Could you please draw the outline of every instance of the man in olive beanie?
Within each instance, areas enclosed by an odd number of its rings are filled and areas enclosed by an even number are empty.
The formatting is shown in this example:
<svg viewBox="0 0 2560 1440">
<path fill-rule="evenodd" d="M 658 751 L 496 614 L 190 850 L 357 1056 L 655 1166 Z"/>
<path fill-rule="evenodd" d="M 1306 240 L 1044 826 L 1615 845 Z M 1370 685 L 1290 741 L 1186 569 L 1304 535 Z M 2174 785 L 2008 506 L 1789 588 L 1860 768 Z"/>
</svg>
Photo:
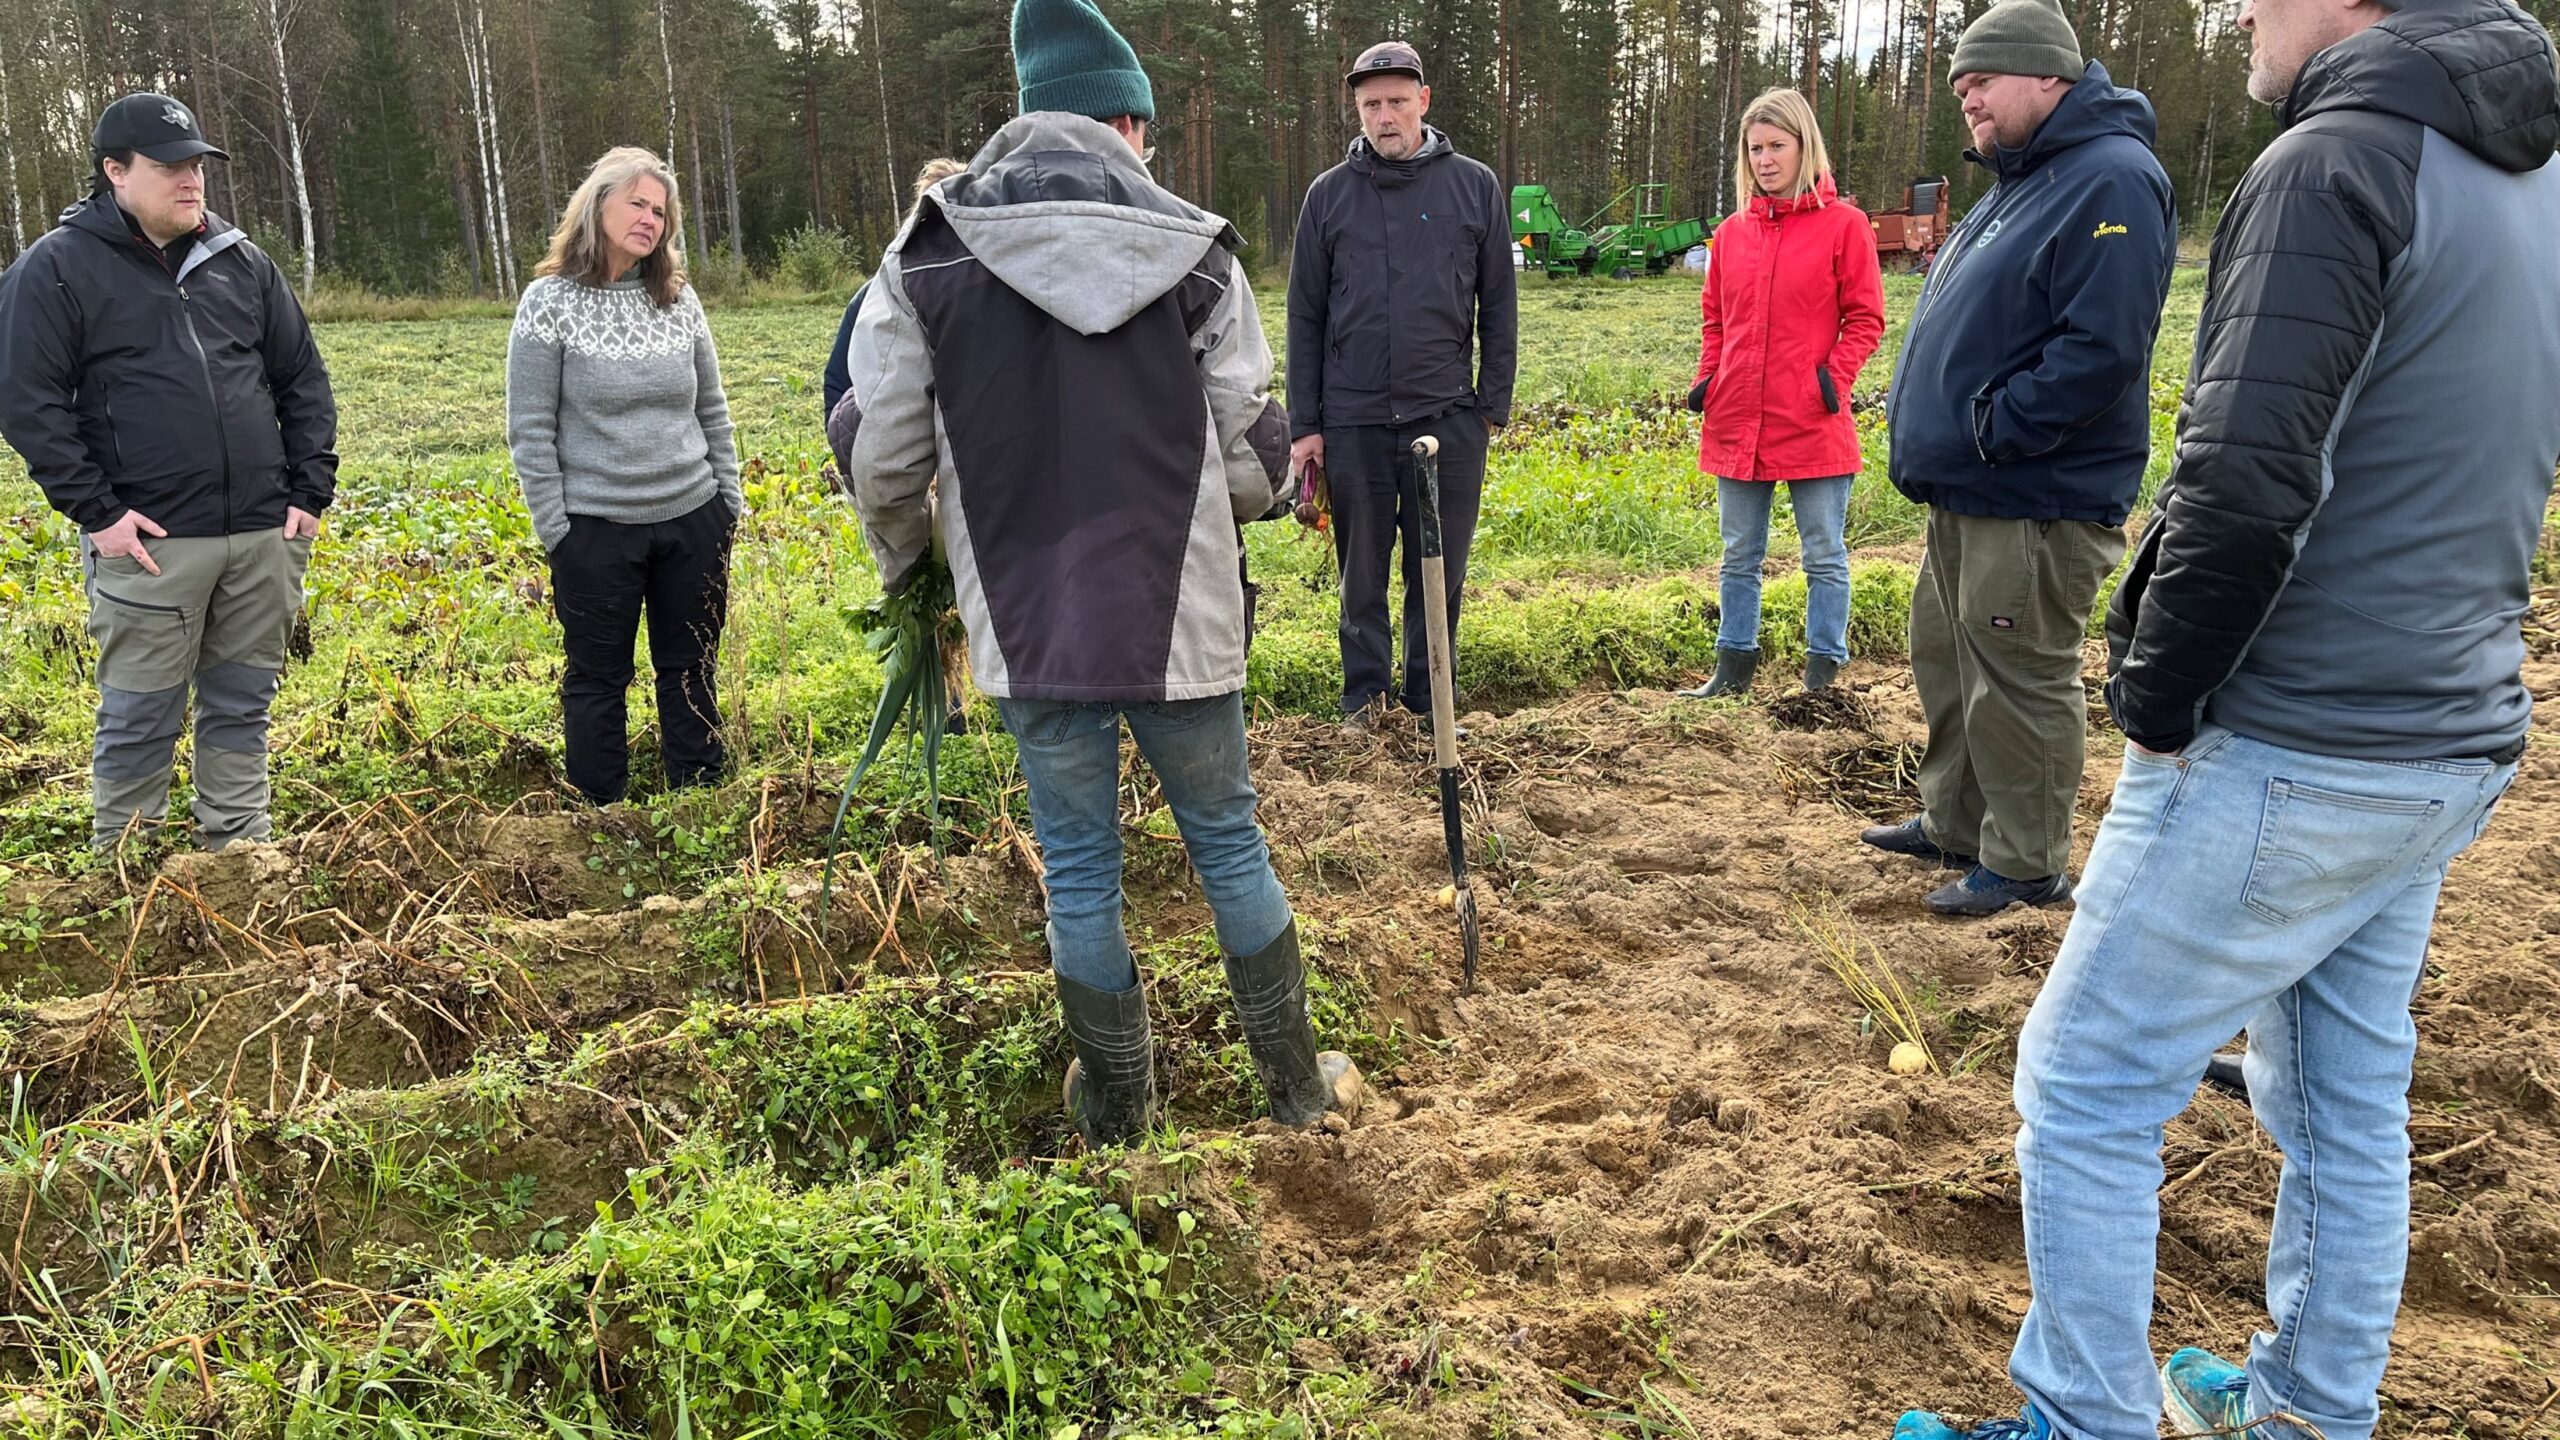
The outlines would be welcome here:
<svg viewBox="0 0 2560 1440">
<path fill-rule="evenodd" d="M 1013 16 L 1011 38 L 1017 71 L 1019 110 L 1022 114 L 1051 111 L 1080 115 L 1107 123 L 1124 117 L 1145 123 L 1155 115 L 1151 84 L 1132 48 L 1089 0 L 1021 0 Z"/>
<path fill-rule="evenodd" d="M 2000 0 L 1967 27 L 1952 57 L 1950 76 L 2001 75 L 2053 78 L 2075 83 L 2084 73 L 2085 63 L 2074 30 L 2056 0 Z"/>
<path fill-rule="evenodd" d="M 1963 872 L 1926 897 L 1932 912 L 1966 918 L 2069 900 L 2073 820 L 2085 759 L 2087 721 L 2080 653 L 2097 590 L 2126 551 L 2125 522 L 2139 492 L 2150 442 L 2148 368 L 2175 259 L 2176 223 L 2171 184 L 2151 150 L 2157 127 L 2150 103 L 2086 59 L 2056 0 L 1999 0 L 1967 28 L 1953 54 L 1951 79 L 1974 143 L 1966 156 L 1996 178 L 1939 252 L 1907 333 L 1888 401 L 1892 483 L 1928 510 L 1925 557 L 1912 605 L 1909 654 L 1930 732 L 1919 775 L 1923 814 L 1866 832 L 1866 844 Z"/>
</svg>

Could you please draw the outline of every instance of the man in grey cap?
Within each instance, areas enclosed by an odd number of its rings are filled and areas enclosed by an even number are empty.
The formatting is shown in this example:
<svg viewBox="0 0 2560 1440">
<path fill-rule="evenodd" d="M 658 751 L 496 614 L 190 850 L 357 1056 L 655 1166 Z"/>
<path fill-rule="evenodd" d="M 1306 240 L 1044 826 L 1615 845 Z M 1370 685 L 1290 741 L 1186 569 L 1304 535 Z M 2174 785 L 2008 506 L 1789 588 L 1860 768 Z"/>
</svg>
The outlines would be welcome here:
<svg viewBox="0 0 2560 1440">
<path fill-rule="evenodd" d="M 95 129 L 93 191 L 0 277 L 0 427 L 54 507 L 79 525 L 100 696 L 93 763 L 94 843 L 105 848 L 132 826 L 163 821 L 190 691 L 197 707 L 193 818 L 206 848 L 270 837 L 267 726 L 314 539 L 335 491 L 335 409 L 328 376 L 301 308 L 275 262 L 203 205 L 205 157 L 224 158 L 181 102 L 147 92 L 108 105 Z"/>
<path fill-rule="evenodd" d="M 1296 230 L 1287 305 L 1287 389 L 1293 465 L 1323 475 L 1329 491 L 1341 584 L 1342 711 L 1354 727 L 1399 682 L 1385 601 L 1389 566 L 1402 534 L 1405 632 L 1400 701 L 1416 714 L 1430 711 L 1431 681 L 1424 633 L 1417 504 L 1408 448 L 1420 434 L 1437 436 L 1449 616 L 1453 643 L 1491 432 L 1508 420 L 1516 368 L 1516 286 L 1506 198 L 1491 169 L 1458 153 L 1426 119 L 1431 99 L 1419 56 L 1409 44 L 1391 39 L 1366 49 L 1345 78 L 1363 128 L 1344 161 L 1318 177 L 1309 190 Z"/>
<path fill-rule="evenodd" d="M 2097 589 L 2126 551 L 2125 521 L 2139 494 L 2150 442 L 2148 368 L 2175 257 L 2176 221 L 2171 184 L 2150 149 L 2157 127 L 2149 102 L 2085 59 L 2055 0 L 2000 0 L 1964 31 L 1950 68 L 1975 145 L 1966 155 L 1997 179 L 1942 248 L 1910 323 L 1888 401 L 1892 483 L 1928 510 L 1925 558 L 1912 605 L 1909 652 L 1930 733 L 1919 776 L 1923 815 L 1865 832 L 1865 843 L 1964 872 L 1926 897 L 1931 911 L 1968 918 L 2071 898 L 2070 845 L 2087 739 L 2080 655 Z"/>
</svg>

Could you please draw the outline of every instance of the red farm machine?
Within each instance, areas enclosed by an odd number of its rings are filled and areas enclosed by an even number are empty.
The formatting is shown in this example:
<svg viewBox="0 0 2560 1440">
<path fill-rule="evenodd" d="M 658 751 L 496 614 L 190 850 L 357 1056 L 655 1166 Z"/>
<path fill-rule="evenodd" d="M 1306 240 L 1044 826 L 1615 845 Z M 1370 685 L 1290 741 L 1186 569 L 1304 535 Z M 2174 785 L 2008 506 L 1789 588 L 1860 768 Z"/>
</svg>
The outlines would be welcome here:
<svg viewBox="0 0 2560 1440">
<path fill-rule="evenodd" d="M 1950 230 L 1947 177 L 1941 176 L 1918 177 L 1906 188 L 1903 207 L 1894 212 L 1868 211 L 1880 259 L 1891 269 L 1917 269 L 1928 265 Z"/>
</svg>

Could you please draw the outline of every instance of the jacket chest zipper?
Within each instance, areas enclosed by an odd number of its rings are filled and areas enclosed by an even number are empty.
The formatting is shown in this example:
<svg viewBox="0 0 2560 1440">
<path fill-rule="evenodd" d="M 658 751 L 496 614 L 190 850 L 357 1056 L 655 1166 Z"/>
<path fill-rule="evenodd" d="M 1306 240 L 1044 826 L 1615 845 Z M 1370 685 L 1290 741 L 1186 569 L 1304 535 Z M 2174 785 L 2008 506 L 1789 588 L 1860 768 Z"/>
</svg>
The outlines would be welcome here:
<svg viewBox="0 0 2560 1440">
<path fill-rule="evenodd" d="M 1943 266 L 1933 268 L 1912 323 L 1916 325 L 1927 313 L 1945 287 L 1940 281 L 1950 282 L 1972 248 L 1982 226 L 1974 224 L 1974 216 L 1968 215 L 1966 223 L 1942 250 L 1955 252 Z M 2004 181 L 1997 183 L 1983 214 L 1983 225 L 1994 219 L 2009 200 L 2011 187 Z"/>
<path fill-rule="evenodd" d="M 2010 187 L 2005 180 L 1996 182 L 1993 190 L 1956 229 L 1941 248 L 1942 261 L 1932 267 L 1906 334 L 1915 333 L 1921 321 L 1932 309 L 1936 300 L 1970 251 L 1982 228 L 1997 216 L 2008 200 Z M 1889 388 L 1887 399 L 1887 427 L 1895 423 L 1902 386 L 1896 384 Z"/>
<path fill-rule="evenodd" d="M 232 459 L 218 391 L 214 383 L 208 354 L 203 345 L 195 321 L 190 293 L 183 282 L 176 286 L 181 303 L 181 310 L 190 342 L 196 354 L 205 383 L 222 459 L 222 480 L 224 515 L 224 533 L 228 536 L 234 523 Z"/>
</svg>

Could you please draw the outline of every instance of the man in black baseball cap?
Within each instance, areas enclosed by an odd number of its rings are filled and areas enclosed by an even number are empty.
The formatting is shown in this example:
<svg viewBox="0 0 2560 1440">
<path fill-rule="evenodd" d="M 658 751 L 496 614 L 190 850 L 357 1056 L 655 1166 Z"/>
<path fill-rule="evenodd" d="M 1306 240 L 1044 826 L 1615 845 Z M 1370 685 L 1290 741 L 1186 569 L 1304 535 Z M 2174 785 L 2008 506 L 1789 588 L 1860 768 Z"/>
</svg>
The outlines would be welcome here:
<svg viewBox="0 0 2560 1440">
<path fill-rule="evenodd" d="M 1490 168 L 1461 154 L 1426 120 L 1431 97 L 1418 51 L 1400 39 L 1366 48 L 1344 78 L 1362 128 L 1343 162 L 1318 177 L 1308 191 L 1296 231 L 1287 306 L 1288 404 L 1294 465 L 1326 482 L 1341 582 L 1342 712 L 1354 731 L 1370 727 L 1372 707 L 1391 700 L 1428 715 L 1432 685 L 1425 641 L 1410 444 L 1424 433 L 1437 437 L 1449 623 L 1453 644 L 1491 433 L 1508 419 L 1516 369 L 1516 279 L 1506 194 Z M 1404 661 L 1399 670 L 1387 599 L 1402 534 Z"/>
<path fill-rule="evenodd" d="M 176 164 L 202 154 L 228 160 L 228 154 L 206 140 L 192 112 L 180 102 L 163 94 L 145 92 L 131 95 L 110 104 L 101 114 L 93 135 L 93 150 L 100 156 L 126 157 L 128 152 L 137 153 L 164 164 Z"/>
<path fill-rule="evenodd" d="M 176 747 L 192 697 L 194 712 L 193 819 L 207 848 L 269 838 L 268 718 L 321 516 L 335 494 L 335 409 L 327 374 L 295 295 L 274 261 L 203 204 L 205 156 L 223 157 L 181 102 L 146 92 L 110 104 L 95 128 L 96 188 L 0 276 L 0 428 L 52 505 L 78 526 L 99 697 L 92 777 L 97 845 L 166 819 Z"/>
</svg>

